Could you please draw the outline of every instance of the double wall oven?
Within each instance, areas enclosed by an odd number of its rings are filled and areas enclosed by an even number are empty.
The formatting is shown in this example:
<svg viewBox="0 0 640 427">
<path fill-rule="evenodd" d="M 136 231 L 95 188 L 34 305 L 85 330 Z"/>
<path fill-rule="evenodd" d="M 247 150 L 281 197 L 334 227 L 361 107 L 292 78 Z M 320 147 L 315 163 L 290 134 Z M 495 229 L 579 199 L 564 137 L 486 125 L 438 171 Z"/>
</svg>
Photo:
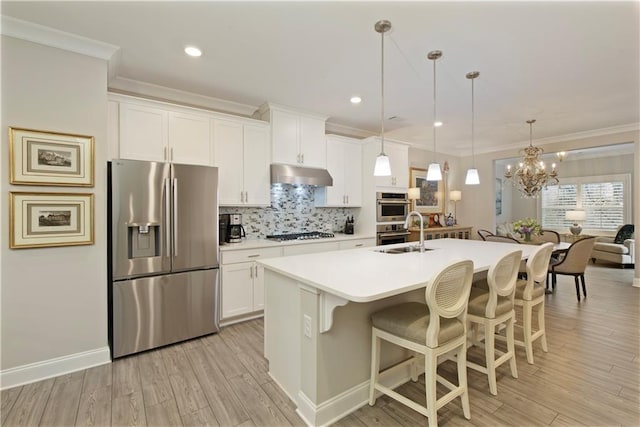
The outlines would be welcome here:
<svg viewBox="0 0 640 427">
<path fill-rule="evenodd" d="M 379 192 L 376 195 L 376 212 L 377 228 L 376 226 L 377 245 L 386 245 L 407 242 L 410 234 L 408 230 L 404 228 L 404 222 L 409 211 L 410 204 L 407 193 Z"/>
</svg>

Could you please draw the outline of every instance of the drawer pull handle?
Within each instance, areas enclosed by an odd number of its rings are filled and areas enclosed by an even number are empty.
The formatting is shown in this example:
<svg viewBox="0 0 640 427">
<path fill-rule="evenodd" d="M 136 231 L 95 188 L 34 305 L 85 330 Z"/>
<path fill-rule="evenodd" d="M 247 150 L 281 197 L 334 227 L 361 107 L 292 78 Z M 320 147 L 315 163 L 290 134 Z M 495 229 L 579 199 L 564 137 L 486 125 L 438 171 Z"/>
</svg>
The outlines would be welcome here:
<svg viewBox="0 0 640 427">
<path fill-rule="evenodd" d="M 255 258 L 260 256 L 260 254 L 255 254 L 253 255 L 249 255 L 246 257 L 251 258 Z"/>
<path fill-rule="evenodd" d="M 363 246 L 363 245 L 361 242 L 360 244 L 356 244 L 355 247 L 359 247 Z"/>
</svg>

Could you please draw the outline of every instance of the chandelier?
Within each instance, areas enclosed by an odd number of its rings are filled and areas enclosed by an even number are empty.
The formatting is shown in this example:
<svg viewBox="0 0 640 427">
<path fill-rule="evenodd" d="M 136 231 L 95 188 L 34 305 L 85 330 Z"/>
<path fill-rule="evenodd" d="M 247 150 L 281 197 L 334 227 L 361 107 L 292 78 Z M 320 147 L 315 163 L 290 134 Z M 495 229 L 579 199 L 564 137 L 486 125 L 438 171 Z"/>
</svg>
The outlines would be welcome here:
<svg viewBox="0 0 640 427">
<path fill-rule="evenodd" d="M 544 163 L 539 156 L 544 152 L 543 148 L 532 146 L 532 125 L 537 120 L 527 120 L 530 128 L 530 145 L 524 149 L 524 156 L 522 161 L 514 171 L 511 170 L 511 165 L 508 165 L 504 177 L 521 192 L 523 196 L 528 198 L 537 197 L 542 189 L 547 187 L 550 184 L 557 184 L 559 181 L 557 177 L 557 173 L 555 169 L 556 165 L 552 163 L 552 169 L 550 173 L 546 171 Z"/>
</svg>

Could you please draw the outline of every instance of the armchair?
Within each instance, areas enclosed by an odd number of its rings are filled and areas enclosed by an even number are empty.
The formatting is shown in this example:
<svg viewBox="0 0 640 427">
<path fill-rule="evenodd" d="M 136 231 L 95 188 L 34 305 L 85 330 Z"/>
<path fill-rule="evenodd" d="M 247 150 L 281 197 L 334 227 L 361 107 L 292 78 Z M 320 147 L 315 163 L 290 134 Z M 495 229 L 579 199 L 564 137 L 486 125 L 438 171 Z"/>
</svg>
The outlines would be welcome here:
<svg viewBox="0 0 640 427">
<path fill-rule="evenodd" d="M 607 237 L 597 237 L 591 255 L 591 259 L 594 264 L 598 260 L 607 261 L 612 263 L 621 264 L 623 268 L 628 267 L 634 268 L 635 245 L 634 234 L 634 224 L 627 224 L 620 227 L 615 238 Z"/>
</svg>

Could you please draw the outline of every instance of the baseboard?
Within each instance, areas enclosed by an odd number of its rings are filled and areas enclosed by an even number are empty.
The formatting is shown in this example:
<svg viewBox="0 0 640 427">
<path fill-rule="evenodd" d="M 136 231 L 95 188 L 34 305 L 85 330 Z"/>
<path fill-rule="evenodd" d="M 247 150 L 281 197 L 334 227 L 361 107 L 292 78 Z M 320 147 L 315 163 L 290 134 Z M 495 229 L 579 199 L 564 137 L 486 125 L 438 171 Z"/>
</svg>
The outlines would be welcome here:
<svg viewBox="0 0 640 427">
<path fill-rule="evenodd" d="M 368 380 L 355 386 L 324 402 L 319 405 L 315 405 L 302 391 L 299 392 L 297 402 L 297 413 L 305 422 L 308 426 L 326 426 L 332 424 L 352 412 L 367 404 L 369 399 L 369 387 L 370 381 Z M 410 372 L 408 367 L 405 368 L 392 370 L 380 374 L 380 381 L 391 388 L 395 388 L 405 383 L 410 380 Z M 424 366 L 419 366 L 418 370 L 419 374 L 424 372 Z M 382 393 L 377 392 L 377 397 Z"/>
<path fill-rule="evenodd" d="M 111 361 L 109 347 L 104 347 L 97 349 L 56 358 L 34 363 L 20 366 L 0 371 L 0 389 L 6 389 L 38 381 L 108 363 Z"/>
<path fill-rule="evenodd" d="M 640 278 L 636 277 L 633 280 L 633 284 L 632 286 L 636 287 L 640 287 Z"/>
</svg>

